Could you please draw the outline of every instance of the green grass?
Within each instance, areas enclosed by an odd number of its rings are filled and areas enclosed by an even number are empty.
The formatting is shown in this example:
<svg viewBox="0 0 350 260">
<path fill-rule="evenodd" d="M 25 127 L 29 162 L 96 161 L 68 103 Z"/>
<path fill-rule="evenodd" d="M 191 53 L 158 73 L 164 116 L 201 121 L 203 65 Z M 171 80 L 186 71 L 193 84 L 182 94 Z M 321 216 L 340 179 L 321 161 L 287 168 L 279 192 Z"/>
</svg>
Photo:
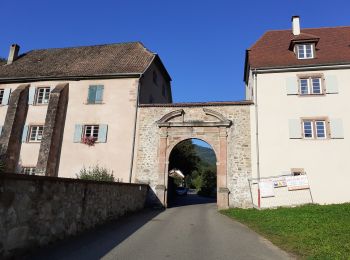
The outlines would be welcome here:
<svg viewBox="0 0 350 260">
<path fill-rule="evenodd" d="M 350 203 L 345 204 L 331 205 L 309 205 L 292 208 L 284 208 L 260 210 L 252 209 L 231 209 L 223 211 L 222 213 L 248 226 L 262 235 L 281 248 L 298 256 L 304 259 L 350 259 Z"/>
</svg>

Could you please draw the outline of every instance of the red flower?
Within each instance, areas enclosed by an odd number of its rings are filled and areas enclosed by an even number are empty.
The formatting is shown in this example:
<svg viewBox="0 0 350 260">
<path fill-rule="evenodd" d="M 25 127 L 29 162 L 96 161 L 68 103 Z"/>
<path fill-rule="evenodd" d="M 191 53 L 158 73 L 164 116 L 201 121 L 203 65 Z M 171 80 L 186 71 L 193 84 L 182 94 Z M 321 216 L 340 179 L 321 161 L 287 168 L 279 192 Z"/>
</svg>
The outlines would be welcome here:
<svg viewBox="0 0 350 260">
<path fill-rule="evenodd" d="M 98 138 L 96 138 L 92 136 L 83 136 L 82 140 L 82 144 L 83 143 L 89 146 L 93 146 L 95 143 L 97 139 Z"/>
</svg>

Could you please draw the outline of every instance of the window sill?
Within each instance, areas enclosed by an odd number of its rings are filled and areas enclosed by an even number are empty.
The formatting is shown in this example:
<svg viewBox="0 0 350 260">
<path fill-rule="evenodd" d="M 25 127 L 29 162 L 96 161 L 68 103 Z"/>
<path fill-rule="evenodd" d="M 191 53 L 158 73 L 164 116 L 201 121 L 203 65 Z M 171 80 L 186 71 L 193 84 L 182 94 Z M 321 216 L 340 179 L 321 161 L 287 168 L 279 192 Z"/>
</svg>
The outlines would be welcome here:
<svg viewBox="0 0 350 260">
<path fill-rule="evenodd" d="M 308 141 L 323 141 L 332 140 L 332 138 L 301 138 L 301 140 Z"/>
<path fill-rule="evenodd" d="M 313 97 L 326 96 L 326 93 L 316 94 L 300 94 L 299 92 L 298 96 L 301 97 Z"/>
<path fill-rule="evenodd" d="M 86 102 L 82 104 L 87 105 L 102 105 L 106 103 L 102 102 L 93 103 Z"/>
</svg>

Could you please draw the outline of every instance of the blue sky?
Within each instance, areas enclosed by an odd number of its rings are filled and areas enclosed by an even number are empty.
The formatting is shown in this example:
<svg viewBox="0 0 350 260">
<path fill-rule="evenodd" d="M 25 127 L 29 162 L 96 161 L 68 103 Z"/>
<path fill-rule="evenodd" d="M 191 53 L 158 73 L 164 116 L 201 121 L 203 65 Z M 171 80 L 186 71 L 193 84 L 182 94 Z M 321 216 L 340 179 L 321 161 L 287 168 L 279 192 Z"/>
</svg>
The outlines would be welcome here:
<svg viewBox="0 0 350 260">
<path fill-rule="evenodd" d="M 319 1 L 309 0 L 267 1 L 191 0 L 163 1 L 159 0 L 137 1 L 102 0 L 96 1 L 61 0 L 57 1 L 29 0 L 5 1 L 0 2 L 1 15 L 0 38 L 0 56 L 7 57 L 10 44 L 17 43 L 21 46 L 21 52 L 42 48 L 77 46 L 132 41 L 141 41 L 151 50 L 159 54 L 173 79 L 172 85 L 174 102 L 239 100 L 244 99 L 243 71 L 245 50 L 255 42 L 266 30 L 277 29 L 287 29 L 291 27 L 290 19 L 292 15 L 301 15 L 301 27 L 313 27 L 350 25 L 350 1 Z"/>
</svg>

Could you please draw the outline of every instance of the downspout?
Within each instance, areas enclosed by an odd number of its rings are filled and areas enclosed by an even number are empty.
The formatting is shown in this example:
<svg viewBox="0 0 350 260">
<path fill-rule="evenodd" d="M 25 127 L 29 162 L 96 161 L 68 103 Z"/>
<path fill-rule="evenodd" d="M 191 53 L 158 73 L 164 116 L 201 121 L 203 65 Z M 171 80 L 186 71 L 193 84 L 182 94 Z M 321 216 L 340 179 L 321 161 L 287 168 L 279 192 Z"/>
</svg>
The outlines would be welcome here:
<svg viewBox="0 0 350 260">
<path fill-rule="evenodd" d="M 260 167 L 259 148 L 259 137 L 258 118 L 258 103 L 257 84 L 257 75 L 256 68 L 253 73 L 253 85 L 255 96 L 255 103 L 254 101 L 255 107 L 255 118 L 256 136 L 256 153 L 257 159 L 256 157 L 257 163 L 257 169 L 258 187 L 258 208 L 262 207 L 261 206 L 260 193 L 259 181 L 260 183 Z"/>
<path fill-rule="evenodd" d="M 255 99 L 254 104 L 255 102 L 255 118 L 256 136 L 256 142 L 257 160 L 257 173 L 258 181 L 260 181 L 260 169 L 259 150 L 259 137 L 258 118 L 258 102 L 257 83 L 257 77 L 256 68 L 253 73 L 254 79 L 253 83 L 254 85 Z"/>
<path fill-rule="evenodd" d="M 129 183 L 133 182 L 132 181 L 132 176 L 134 161 L 135 146 L 136 140 L 137 123 L 138 117 L 139 98 L 139 97 L 141 81 L 143 74 L 140 74 L 139 81 L 138 79 L 138 84 L 136 96 L 135 109 L 134 124 L 133 135 L 132 146 L 131 159 L 129 177 Z"/>
</svg>

